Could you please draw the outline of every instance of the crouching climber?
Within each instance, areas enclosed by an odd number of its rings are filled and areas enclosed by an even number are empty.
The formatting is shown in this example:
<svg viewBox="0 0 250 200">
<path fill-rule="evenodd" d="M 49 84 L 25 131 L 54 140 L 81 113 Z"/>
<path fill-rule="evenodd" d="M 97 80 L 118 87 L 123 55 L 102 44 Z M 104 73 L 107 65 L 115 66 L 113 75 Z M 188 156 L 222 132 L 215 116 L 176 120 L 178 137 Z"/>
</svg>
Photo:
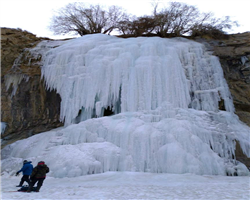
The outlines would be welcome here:
<svg viewBox="0 0 250 200">
<path fill-rule="evenodd" d="M 44 161 L 40 161 L 40 163 L 39 161 L 37 165 L 33 170 L 31 176 L 30 175 L 31 182 L 27 191 L 27 192 L 31 192 L 34 185 L 37 183 L 36 193 L 37 191 L 38 193 L 40 189 L 43 184 L 43 180 L 44 181 L 46 177 L 46 173 L 50 172 L 49 171 L 49 168 L 45 163 Z"/>
<path fill-rule="evenodd" d="M 16 177 L 22 170 L 23 175 L 19 184 L 20 185 L 15 186 L 18 187 L 22 187 L 22 186 L 25 181 L 30 185 L 30 181 L 29 177 L 31 174 L 33 169 L 33 165 L 31 163 L 33 162 L 25 160 L 23 162 L 23 167 L 16 173 Z"/>
</svg>

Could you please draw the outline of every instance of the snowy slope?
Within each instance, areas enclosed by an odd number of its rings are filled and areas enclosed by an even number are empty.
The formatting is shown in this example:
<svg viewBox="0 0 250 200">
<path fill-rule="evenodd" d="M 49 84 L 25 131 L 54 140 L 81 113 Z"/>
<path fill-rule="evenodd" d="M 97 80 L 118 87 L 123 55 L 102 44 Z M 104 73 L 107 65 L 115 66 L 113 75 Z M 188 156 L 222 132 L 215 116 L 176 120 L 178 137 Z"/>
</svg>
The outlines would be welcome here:
<svg viewBox="0 0 250 200">
<path fill-rule="evenodd" d="M 19 169 L 23 159 L 31 160 L 34 164 L 43 159 L 49 166 L 51 170 L 48 176 L 57 178 L 72 177 L 114 171 L 150 172 L 157 173 L 189 173 L 201 175 L 234 175 L 248 175 L 249 172 L 245 165 L 233 159 L 235 148 L 235 140 L 238 140 L 244 153 L 250 158 L 250 128 L 239 121 L 237 116 L 233 114 L 234 109 L 230 93 L 217 58 L 209 54 L 201 44 L 184 39 L 139 38 L 123 39 L 100 34 L 86 36 L 66 42 L 62 45 L 47 52 L 44 58 L 42 72 L 48 88 L 56 89 L 62 98 L 61 111 L 61 118 L 65 120 L 66 127 L 39 134 L 6 146 L 2 151 L 2 170 L 12 175 Z M 113 106 L 115 116 L 103 117 L 104 108 Z M 226 111 L 219 111 L 218 103 L 223 98 Z M 83 121 L 77 124 L 70 124 L 77 121 Z M 100 117 L 90 119 L 92 115 Z M 78 110 L 82 110 L 80 116 Z"/>
</svg>

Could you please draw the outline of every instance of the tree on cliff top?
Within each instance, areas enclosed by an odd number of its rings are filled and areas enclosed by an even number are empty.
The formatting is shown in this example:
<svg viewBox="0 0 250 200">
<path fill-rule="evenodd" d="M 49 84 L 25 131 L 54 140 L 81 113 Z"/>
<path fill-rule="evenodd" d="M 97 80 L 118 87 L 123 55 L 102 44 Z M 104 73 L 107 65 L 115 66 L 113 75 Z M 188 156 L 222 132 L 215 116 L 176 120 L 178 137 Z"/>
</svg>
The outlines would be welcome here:
<svg viewBox="0 0 250 200">
<path fill-rule="evenodd" d="M 91 5 L 87 7 L 82 3 L 77 3 L 69 4 L 65 7 L 60 9 L 57 14 L 53 18 L 51 22 L 50 29 L 56 34 L 61 34 L 76 33 L 82 36 L 88 34 L 99 33 L 110 34 L 113 30 L 117 30 L 124 35 L 138 36 L 147 35 L 156 35 L 162 37 L 168 37 L 190 35 L 194 36 L 205 35 L 209 35 L 213 37 L 219 37 L 225 34 L 225 29 L 230 29 L 238 23 L 231 21 L 229 17 L 219 19 L 214 17 L 212 13 L 201 13 L 195 6 L 191 6 L 180 2 L 170 2 L 168 7 L 165 7 L 158 11 L 158 3 L 153 5 L 153 14 L 145 16 L 132 18 L 122 10 L 122 8 L 115 6 L 111 6 L 108 10 L 104 10 L 100 5 Z"/>
<path fill-rule="evenodd" d="M 230 17 L 220 18 L 216 18 L 211 12 L 205 13 L 201 13 L 197 8 L 197 7 L 178 2 L 170 2 L 168 7 L 164 8 L 160 11 L 157 10 L 158 4 L 154 4 L 154 17 L 157 24 L 155 30 L 158 35 L 163 37 L 170 36 L 177 36 L 190 35 L 194 36 L 207 34 L 213 36 L 221 34 L 225 34 L 224 29 L 231 29 L 233 25 L 238 25 L 236 21 L 231 21 Z"/>
<path fill-rule="evenodd" d="M 57 13 L 52 19 L 49 28 L 56 34 L 67 34 L 69 33 L 78 34 L 82 36 L 88 34 L 99 33 L 110 34 L 117 26 L 118 21 L 119 21 L 126 17 L 126 15 L 120 7 L 114 6 L 109 7 L 107 11 L 99 5 L 92 5 L 88 6 L 80 2 L 76 3 L 71 3 L 60 9 Z"/>
</svg>

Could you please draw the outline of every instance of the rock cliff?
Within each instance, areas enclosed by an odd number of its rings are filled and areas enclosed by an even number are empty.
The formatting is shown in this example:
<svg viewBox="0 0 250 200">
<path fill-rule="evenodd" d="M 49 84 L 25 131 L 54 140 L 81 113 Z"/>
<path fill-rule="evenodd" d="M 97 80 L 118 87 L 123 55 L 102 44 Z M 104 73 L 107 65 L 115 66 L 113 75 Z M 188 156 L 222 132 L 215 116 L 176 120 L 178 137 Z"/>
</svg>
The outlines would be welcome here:
<svg viewBox="0 0 250 200">
<path fill-rule="evenodd" d="M 43 80 L 41 80 L 41 72 L 40 67 L 35 61 L 37 60 L 28 59 L 25 49 L 33 47 L 39 42 L 43 40 L 50 40 L 47 38 L 38 38 L 30 32 L 15 29 L 1 28 L 1 42 L 2 42 L 1 57 L 1 121 L 6 123 L 7 127 L 2 135 L 2 147 L 7 144 L 30 136 L 34 134 L 52 129 L 64 125 L 59 121 L 60 109 L 60 96 L 54 91 L 46 91 Z M 209 49 L 213 51 L 220 59 L 224 72 L 225 77 L 227 81 L 233 97 L 236 113 L 242 121 L 250 126 L 250 33 L 230 35 L 225 39 L 217 40 L 212 39 L 196 38 L 196 40 L 205 43 Z M 244 162 L 250 162 L 243 156 Z M 15 60 L 20 61 L 15 63 Z M 240 159 L 241 153 L 238 156 Z"/>
<path fill-rule="evenodd" d="M 219 57 L 221 65 L 223 69 L 225 78 L 226 79 L 232 95 L 236 113 L 239 116 L 240 120 L 250 126 L 250 32 L 245 32 L 247 33 L 229 35 L 224 39 L 217 40 L 213 39 L 196 38 L 196 41 L 204 43 L 207 47 L 209 49 L 213 51 L 213 54 Z"/>
<path fill-rule="evenodd" d="M 250 127 L 250 32 L 245 33 L 241 34 L 230 35 L 228 39 L 220 41 L 220 44 L 215 46 L 214 51 L 215 55 L 217 55 L 220 59 L 221 64 L 224 71 L 224 74 L 230 89 L 231 93 L 233 97 L 234 103 L 236 109 L 236 113 L 239 117 L 241 121 L 245 122 Z"/>
<path fill-rule="evenodd" d="M 214 54 L 220 58 L 220 62 L 224 72 L 224 75 L 226 79 L 232 95 L 235 108 L 235 112 L 238 116 L 240 120 L 250 126 L 250 32 L 245 32 L 247 33 L 229 35 L 227 39 L 216 41 L 210 40 L 209 42 L 213 48 Z M 250 169 L 250 159 L 245 156 L 241 150 L 240 146 L 237 142 L 236 149 L 236 159 L 243 163 Z"/>
<path fill-rule="evenodd" d="M 39 42 L 47 38 L 38 38 L 31 33 L 17 29 L 1 28 L 1 46 L 2 44 L 1 53 L 1 121 L 6 123 L 6 127 L 4 132 L 1 136 L 2 140 L 2 147 L 17 140 L 29 137 L 34 134 L 52 129 L 63 125 L 59 122 L 60 104 L 60 96 L 54 91 L 47 91 L 44 86 L 43 80 L 41 80 L 41 71 L 39 66 L 25 59 L 25 49 L 33 47 Z M 18 60 L 19 62 L 13 63 Z"/>
</svg>

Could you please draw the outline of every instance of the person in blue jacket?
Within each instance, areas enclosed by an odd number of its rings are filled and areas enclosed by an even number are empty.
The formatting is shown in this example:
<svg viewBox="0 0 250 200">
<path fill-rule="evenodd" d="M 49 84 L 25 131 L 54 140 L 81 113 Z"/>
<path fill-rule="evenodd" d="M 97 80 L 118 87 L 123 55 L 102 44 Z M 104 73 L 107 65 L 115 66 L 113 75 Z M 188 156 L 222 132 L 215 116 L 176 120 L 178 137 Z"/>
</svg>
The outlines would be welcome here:
<svg viewBox="0 0 250 200">
<path fill-rule="evenodd" d="M 19 184 L 20 185 L 15 186 L 18 187 L 22 187 L 22 186 L 25 181 L 30 185 L 30 176 L 33 170 L 33 165 L 31 163 L 33 162 L 25 160 L 23 162 L 23 167 L 16 173 L 16 177 L 22 170 L 23 174 L 23 175 Z"/>
</svg>

